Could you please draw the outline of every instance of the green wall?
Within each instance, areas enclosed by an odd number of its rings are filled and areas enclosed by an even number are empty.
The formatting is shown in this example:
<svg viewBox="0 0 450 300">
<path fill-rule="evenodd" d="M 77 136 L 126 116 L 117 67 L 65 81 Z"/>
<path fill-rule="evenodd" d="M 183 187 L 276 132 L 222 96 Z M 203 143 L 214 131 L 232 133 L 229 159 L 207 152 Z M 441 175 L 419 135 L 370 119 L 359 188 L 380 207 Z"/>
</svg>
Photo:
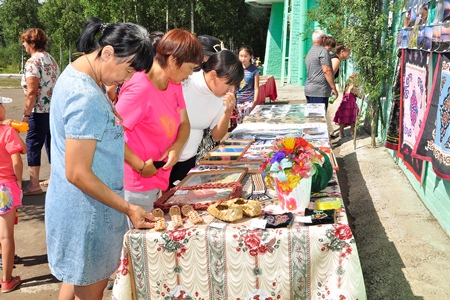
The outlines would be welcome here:
<svg viewBox="0 0 450 300">
<path fill-rule="evenodd" d="M 284 3 L 273 3 L 271 13 L 267 37 L 265 54 L 264 69 L 264 75 L 272 75 L 278 79 L 281 77 L 281 69 L 283 56 L 282 53 L 282 33 L 283 23 Z"/>
<path fill-rule="evenodd" d="M 312 44 L 311 39 L 311 32 L 305 33 L 308 28 L 314 28 L 314 25 L 305 26 L 307 9 L 316 5 L 315 0 L 292 0 L 292 5 L 288 16 L 284 15 L 285 11 L 284 2 L 279 2 L 273 3 L 271 13 L 267 37 L 264 67 L 264 75 L 272 75 L 279 80 L 283 75 L 287 83 L 297 84 L 303 86 L 306 80 L 306 68 L 304 59 Z M 289 35 L 287 33 L 286 48 L 286 52 L 284 56 L 282 55 L 283 47 L 283 23 L 289 19 L 290 21 Z M 283 74 L 282 65 L 283 59 L 286 59 L 285 64 L 285 69 Z"/>
</svg>

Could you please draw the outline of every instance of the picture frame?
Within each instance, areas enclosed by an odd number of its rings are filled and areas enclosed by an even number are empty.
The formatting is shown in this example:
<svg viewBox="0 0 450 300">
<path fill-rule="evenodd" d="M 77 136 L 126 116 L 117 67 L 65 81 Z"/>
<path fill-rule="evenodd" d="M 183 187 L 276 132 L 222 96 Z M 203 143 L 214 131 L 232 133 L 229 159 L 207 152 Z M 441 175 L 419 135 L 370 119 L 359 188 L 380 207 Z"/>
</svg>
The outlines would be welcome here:
<svg viewBox="0 0 450 300">
<path fill-rule="evenodd" d="M 234 161 L 229 165 L 231 169 L 232 168 L 247 168 L 247 173 L 250 174 L 254 174 L 261 173 L 261 167 L 263 163 L 262 161 L 247 161 L 237 160 L 239 161 Z"/>
<path fill-rule="evenodd" d="M 247 147 L 246 146 L 238 145 L 228 145 L 230 146 L 223 145 L 219 145 L 211 150 L 209 153 L 210 156 L 239 156 L 244 152 Z"/>
<path fill-rule="evenodd" d="M 225 141 L 221 142 L 221 144 L 225 146 L 234 146 L 236 145 L 249 146 L 255 141 L 253 140 L 246 140 L 240 139 L 232 140 L 234 139 L 223 140 Z"/>
<path fill-rule="evenodd" d="M 196 210 L 205 210 L 212 204 L 225 201 L 232 199 L 241 197 L 242 193 L 242 185 L 236 181 L 231 183 L 221 184 L 206 184 L 194 186 L 177 186 L 164 193 L 154 204 L 154 208 L 159 208 L 166 212 L 168 212 L 171 206 L 177 205 L 181 207 L 184 205 L 191 205 Z"/>
<path fill-rule="evenodd" d="M 204 165 L 213 164 L 219 164 L 221 165 L 226 164 L 230 164 L 234 161 L 238 161 L 251 144 L 250 143 L 242 145 L 220 145 L 213 148 L 198 164 L 206 164 Z"/>
<path fill-rule="evenodd" d="M 223 170 L 213 170 L 193 173 L 189 173 L 177 186 L 183 187 L 188 186 L 196 186 L 204 184 L 211 184 L 228 183 L 237 182 L 241 183 L 243 179 L 247 173 L 248 169 L 246 168 L 228 168 Z"/>
</svg>

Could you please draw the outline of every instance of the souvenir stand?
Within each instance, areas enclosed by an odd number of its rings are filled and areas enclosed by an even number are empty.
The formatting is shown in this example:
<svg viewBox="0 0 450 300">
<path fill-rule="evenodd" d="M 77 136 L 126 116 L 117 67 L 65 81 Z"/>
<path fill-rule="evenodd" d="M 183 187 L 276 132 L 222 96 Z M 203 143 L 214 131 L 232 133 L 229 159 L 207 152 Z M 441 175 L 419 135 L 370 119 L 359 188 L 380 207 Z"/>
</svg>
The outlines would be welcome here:
<svg viewBox="0 0 450 300">
<path fill-rule="evenodd" d="M 282 136 L 302 136 L 330 153 L 323 104 L 258 106 L 232 133 L 229 139 L 209 154 L 171 193 L 160 198 L 155 206 L 167 212 L 173 204 L 183 205 L 189 203 L 196 209 L 204 223 L 193 224 L 190 218 L 185 218 L 182 227 L 174 228 L 167 213 L 167 230 L 161 231 L 132 229 L 125 234 L 122 255 L 113 290 L 112 299 L 332 299 L 366 299 L 365 287 L 356 244 L 348 222 L 335 172 L 325 189 L 311 195 L 309 209 L 297 214 L 288 213 L 274 215 L 277 205 L 276 191 L 266 188 L 258 167 L 274 138 Z M 241 202 L 256 202 L 263 209 L 257 212 L 260 216 L 243 217 L 232 222 L 223 222 L 207 212 L 221 205 L 218 201 L 235 198 L 237 194 Z M 321 203 L 321 211 L 313 210 Z M 279 119 L 287 122 L 279 124 Z"/>
</svg>

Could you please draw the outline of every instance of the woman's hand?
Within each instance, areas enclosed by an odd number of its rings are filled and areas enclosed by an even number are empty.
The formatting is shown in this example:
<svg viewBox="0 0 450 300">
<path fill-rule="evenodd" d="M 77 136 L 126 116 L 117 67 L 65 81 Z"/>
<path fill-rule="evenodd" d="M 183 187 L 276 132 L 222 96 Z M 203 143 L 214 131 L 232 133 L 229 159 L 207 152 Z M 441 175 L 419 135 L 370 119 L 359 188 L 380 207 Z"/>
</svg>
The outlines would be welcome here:
<svg viewBox="0 0 450 300">
<path fill-rule="evenodd" d="M 228 114 L 228 116 L 231 115 L 235 107 L 236 103 L 236 99 L 235 94 L 233 91 L 230 91 L 226 93 L 222 100 L 225 107 L 224 114 Z"/>
<path fill-rule="evenodd" d="M 150 159 L 146 161 L 141 172 L 140 173 L 141 177 L 149 177 L 154 176 L 157 172 L 157 168 L 154 166 L 153 159 Z"/>
<path fill-rule="evenodd" d="M 174 144 L 166 151 L 160 159 L 161 161 L 165 159 L 166 157 L 168 158 L 166 163 L 162 168 L 165 170 L 172 167 L 178 162 L 181 152 L 181 148 L 177 147 L 176 144 Z"/>
<path fill-rule="evenodd" d="M 151 212 L 147 212 L 142 208 L 141 207 L 136 205 L 130 204 L 129 209 L 127 214 L 131 221 L 134 227 L 139 229 L 144 228 L 152 228 L 154 227 L 154 223 L 156 219 Z"/>
</svg>

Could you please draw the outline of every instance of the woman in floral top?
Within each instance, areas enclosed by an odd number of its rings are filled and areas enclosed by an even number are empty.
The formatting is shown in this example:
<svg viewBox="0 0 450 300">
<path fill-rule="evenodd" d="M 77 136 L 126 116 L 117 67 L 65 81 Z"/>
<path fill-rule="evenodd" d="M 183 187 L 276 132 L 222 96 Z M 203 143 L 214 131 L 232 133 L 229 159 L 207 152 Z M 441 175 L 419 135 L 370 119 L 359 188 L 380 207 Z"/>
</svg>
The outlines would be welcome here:
<svg viewBox="0 0 450 300">
<path fill-rule="evenodd" d="M 54 86 L 60 73 L 60 70 L 55 60 L 45 49 L 48 39 L 44 31 L 38 28 L 29 28 L 24 31 L 20 38 L 27 53 L 31 55 L 25 65 L 23 76 L 21 83 L 26 97 L 23 115 L 23 121 L 29 123 L 29 130 L 26 137 L 26 144 L 29 149 L 27 155 L 30 178 L 30 184 L 23 189 L 23 196 L 42 194 L 43 192 L 40 186 L 39 179 L 41 160 L 41 151 L 44 144 L 45 146 L 49 163 L 50 161 L 50 137 L 49 118 L 50 104 Z M 48 180 L 41 183 L 44 186 L 48 185 Z"/>
</svg>

